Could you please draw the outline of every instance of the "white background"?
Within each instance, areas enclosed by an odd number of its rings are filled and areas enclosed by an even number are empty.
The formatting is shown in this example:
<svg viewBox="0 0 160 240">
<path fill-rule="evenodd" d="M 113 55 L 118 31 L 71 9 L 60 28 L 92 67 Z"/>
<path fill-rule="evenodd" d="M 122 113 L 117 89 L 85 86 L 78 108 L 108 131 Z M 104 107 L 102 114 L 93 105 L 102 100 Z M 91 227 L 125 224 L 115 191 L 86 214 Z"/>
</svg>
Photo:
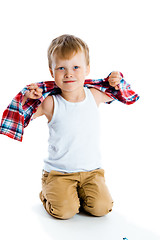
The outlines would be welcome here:
<svg viewBox="0 0 160 240">
<path fill-rule="evenodd" d="M 48 70 L 47 49 L 52 39 L 62 34 L 73 34 L 83 39 L 90 46 L 91 72 L 89 78 L 100 78 L 105 77 L 113 70 L 122 71 L 125 79 L 140 96 L 140 100 L 131 106 L 127 106 L 119 102 L 115 102 L 109 105 L 104 104 L 100 105 L 101 127 L 101 141 L 102 159 L 106 175 L 106 182 L 114 200 L 114 208 L 112 213 L 107 216 L 100 218 L 91 217 L 80 214 L 69 220 L 65 221 L 56 220 L 49 216 L 43 208 L 38 195 L 41 189 L 41 171 L 43 167 L 43 159 L 47 154 L 47 144 L 48 134 L 47 123 L 44 117 L 34 120 L 25 130 L 24 139 L 22 143 L 13 140 L 1 135 L 0 140 L 0 173 L 0 208 L 1 234 L 4 240 L 13 239 L 73 239 L 98 239 L 96 238 L 119 240 L 126 236 L 129 240 L 134 239 L 150 239 L 155 240 L 160 239 L 160 230 L 159 226 L 160 218 L 160 196 L 159 191 L 160 187 L 159 162 L 160 158 L 159 151 L 159 121 L 160 117 L 159 110 L 159 91 L 160 85 L 159 68 L 160 44 L 159 25 L 160 20 L 158 0 L 136 0 L 132 1 L 122 0 L 102 1 L 104 0 L 95 1 L 83 0 L 79 1 L 67 0 L 56 1 L 52 0 L 6 1 L 1 1 L 0 14 L 1 35 L 0 42 L 0 79 L 1 83 L 0 100 L 0 116 L 14 96 L 28 83 L 52 80 Z"/>
</svg>

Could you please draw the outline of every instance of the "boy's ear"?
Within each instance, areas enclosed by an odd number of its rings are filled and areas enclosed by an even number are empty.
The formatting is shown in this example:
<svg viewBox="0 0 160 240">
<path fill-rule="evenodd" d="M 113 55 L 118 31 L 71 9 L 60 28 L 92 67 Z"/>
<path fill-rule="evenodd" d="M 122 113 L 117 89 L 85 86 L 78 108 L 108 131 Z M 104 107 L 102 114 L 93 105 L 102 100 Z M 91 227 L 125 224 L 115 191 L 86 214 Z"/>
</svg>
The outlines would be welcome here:
<svg viewBox="0 0 160 240">
<path fill-rule="evenodd" d="M 52 77 L 54 78 L 53 72 L 51 68 L 49 68 L 49 72 L 50 71 Z"/>
<path fill-rule="evenodd" d="M 86 69 L 86 76 L 89 75 L 90 71 L 90 65 L 88 65 Z"/>
</svg>

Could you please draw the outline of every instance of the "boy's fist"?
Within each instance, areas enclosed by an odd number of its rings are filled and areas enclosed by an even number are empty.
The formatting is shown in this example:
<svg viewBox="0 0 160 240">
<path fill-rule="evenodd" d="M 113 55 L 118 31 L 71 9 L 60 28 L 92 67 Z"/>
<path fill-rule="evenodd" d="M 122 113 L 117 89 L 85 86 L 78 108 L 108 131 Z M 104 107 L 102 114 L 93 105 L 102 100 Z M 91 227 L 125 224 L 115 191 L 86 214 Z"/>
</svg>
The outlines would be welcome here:
<svg viewBox="0 0 160 240">
<path fill-rule="evenodd" d="M 114 72 L 113 71 L 109 77 L 108 81 L 109 81 L 110 86 L 114 87 L 116 90 L 119 90 L 119 86 L 117 85 L 119 85 L 122 78 L 121 74 L 119 73 L 121 72 L 115 71 Z"/>
<path fill-rule="evenodd" d="M 32 99 L 39 99 L 42 95 L 43 90 L 40 88 L 39 88 L 37 84 L 33 83 L 32 85 L 31 83 L 28 87 L 28 91 L 25 93 L 25 97 Z"/>
</svg>

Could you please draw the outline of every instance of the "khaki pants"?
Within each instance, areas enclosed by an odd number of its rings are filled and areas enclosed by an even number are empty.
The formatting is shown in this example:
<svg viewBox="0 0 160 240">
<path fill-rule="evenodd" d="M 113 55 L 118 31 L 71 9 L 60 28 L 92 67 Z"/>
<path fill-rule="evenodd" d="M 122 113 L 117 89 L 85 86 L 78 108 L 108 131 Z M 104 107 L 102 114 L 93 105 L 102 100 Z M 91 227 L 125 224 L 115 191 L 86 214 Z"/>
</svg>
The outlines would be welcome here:
<svg viewBox="0 0 160 240">
<path fill-rule="evenodd" d="M 98 169 L 88 172 L 64 173 L 55 171 L 51 171 L 50 173 L 44 171 L 42 178 L 42 190 L 40 194 L 40 198 L 47 212 L 54 217 L 61 219 L 67 219 L 72 217 L 79 212 L 80 204 L 84 210 L 92 215 L 97 216 L 102 216 L 112 211 L 113 201 L 106 185 L 105 184 L 104 173 L 104 169 Z"/>
</svg>

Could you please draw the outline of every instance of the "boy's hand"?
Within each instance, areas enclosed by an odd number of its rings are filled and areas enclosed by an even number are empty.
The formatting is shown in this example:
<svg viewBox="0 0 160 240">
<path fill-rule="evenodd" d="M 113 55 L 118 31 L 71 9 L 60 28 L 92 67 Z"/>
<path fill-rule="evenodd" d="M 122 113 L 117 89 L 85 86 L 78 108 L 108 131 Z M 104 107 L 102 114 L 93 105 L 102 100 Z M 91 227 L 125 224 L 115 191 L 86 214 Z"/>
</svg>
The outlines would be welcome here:
<svg viewBox="0 0 160 240">
<path fill-rule="evenodd" d="M 108 81 L 109 81 L 110 86 L 114 87 L 116 90 L 119 90 L 119 86 L 117 85 L 119 85 L 122 78 L 121 74 L 119 73 L 121 72 L 118 72 L 114 71 L 114 73 L 113 71 L 109 77 Z"/>
<path fill-rule="evenodd" d="M 43 90 L 40 88 L 39 88 L 37 84 L 33 83 L 34 84 L 30 84 L 28 87 L 28 91 L 25 93 L 25 97 L 27 98 L 34 99 L 39 99 L 42 95 Z"/>
</svg>

